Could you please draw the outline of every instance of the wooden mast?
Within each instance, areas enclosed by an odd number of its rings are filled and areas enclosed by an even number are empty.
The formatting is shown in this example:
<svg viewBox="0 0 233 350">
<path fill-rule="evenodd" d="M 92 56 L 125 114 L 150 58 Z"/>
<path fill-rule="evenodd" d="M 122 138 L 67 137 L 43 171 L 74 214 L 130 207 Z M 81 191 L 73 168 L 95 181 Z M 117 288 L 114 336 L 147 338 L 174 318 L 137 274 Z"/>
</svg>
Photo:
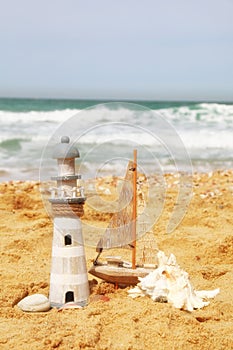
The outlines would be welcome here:
<svg viewBox="0 0 233 350">
<path fill-rule="evenodd" d="M 132 247 L 133 245 L 132 254 L 132 268 L 135 269 L 136 267 L 136 228 L 137 208 L 137 151 L 135 148 L 134 153 L 133 172 L 133 204 L 132 223 Z"/>
</svg>

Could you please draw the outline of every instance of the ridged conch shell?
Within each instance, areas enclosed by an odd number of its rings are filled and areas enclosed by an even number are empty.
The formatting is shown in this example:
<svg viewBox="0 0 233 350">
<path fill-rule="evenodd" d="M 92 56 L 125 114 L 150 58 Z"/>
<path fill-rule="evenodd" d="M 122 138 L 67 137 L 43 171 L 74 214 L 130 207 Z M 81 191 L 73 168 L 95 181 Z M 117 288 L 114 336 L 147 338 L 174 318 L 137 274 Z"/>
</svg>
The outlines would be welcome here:
<svg viewBox="0 0 233 350">
<path fill-rule="evenodd" d="M 26 297 L 20 301 L 17 305 L 21 310 L 28 312 L 40 312 L 47 311 L 51 308 L 50 303 L 47 297 L 42 294 L 35 294 Z"/>
<path fill-rule="evenodd" d="M 128 291 L 129 295 L 134 298 L 136 297 L 148 295 L 155 301 L 166 301 L 172 304 L 176 308 L 192 311 L 204 307 L 210 303 L 207 301 L 203 301 L 203 299 L 215 297 L 219 292 L 219 288 L 211 291 L 195 291 L 190 283 L 188 273 L 182 270 L 176 262 L 176 257 L 172 254 L 168 257 L 161 251 L 157 252 L 158 268 L 153 271 L 143 278 L 139 278 L 140 281 L 136 287 Z"/>
</svg>

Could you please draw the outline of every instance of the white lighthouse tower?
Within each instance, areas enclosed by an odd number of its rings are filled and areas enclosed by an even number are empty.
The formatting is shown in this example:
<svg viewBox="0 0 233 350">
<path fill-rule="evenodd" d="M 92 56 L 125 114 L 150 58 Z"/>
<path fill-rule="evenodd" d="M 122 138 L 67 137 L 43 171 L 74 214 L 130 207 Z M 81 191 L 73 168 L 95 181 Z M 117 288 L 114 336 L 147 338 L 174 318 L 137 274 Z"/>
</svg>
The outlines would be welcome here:
<svg viewBox="0 0 233 350">
<path fill-rule="evenodd" d="M 75 175 L 75 158 L 79 158 L 79 152 L 77 148 L 69 144 L 70 140 L 68 136 L 63 136 L 60 143 L 55 146 L 53 153 L 53 158 L 57 159 L 58 169 L 58 176 L 52 177 L 52 180 L 56 180 L 57 186 L 52 188 L 50 201 L 52 208 L 54 219 L 54 230 L 52 248 L 52 261 L 50 281 L 50 291 L 49 296 L 51 307 L 59 307 L 68 302 L 72 302 L 78 305 L 83 306 L 87 304 L 89 295 L 89 288 L 82 232 L 82 227 L 80 218 L 83 214 L 83 207 L 85 200 L 83 188 L 76 185 L 82 175 Z"/>
</svg>

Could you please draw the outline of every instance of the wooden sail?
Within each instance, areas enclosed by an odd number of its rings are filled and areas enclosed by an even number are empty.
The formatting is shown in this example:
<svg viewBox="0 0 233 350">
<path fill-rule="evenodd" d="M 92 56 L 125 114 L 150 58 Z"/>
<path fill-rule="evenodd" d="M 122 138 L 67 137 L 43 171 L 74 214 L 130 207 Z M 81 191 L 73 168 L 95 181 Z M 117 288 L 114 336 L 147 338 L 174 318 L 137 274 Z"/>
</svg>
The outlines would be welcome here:
<svg viewBox="0 0 233 350">
<path fill-rule="evenodd" d="M 129 162 L 119 198 L 119 209 L 113 216 L 103 236 L 99 241 L 96 249 L 98 253 L 93 265 L 89 271 L 91 274 L 108 282 L 115 283 L 119 285 L 134 285 L 138 283 L 138 277 L 145 277 L 150 271 L 151 273 L 153 267 L 145 268 L 136 264 L 136 238 L 137 202 L 137 151 L 134 149 L 134 160 Z M 109 249 L 112 248 L 132 248 L 132 262 L 131 264 L 124 262 L 118 257 L 109 257 L 107 263 L 99 263 L 98 259 L 103 249 Z"/>
<path fill-rule="evenodd" d="M 108 226 L 104 234 L 101 238 L 97 245 L 98 251 L 102 249 L 119 248 L 130 248 L 135 250 L 136 234 L 136 194 L 134 193 L 136 188 L 135 162 L 129 161 L 126 173 L 122 187 L 119 197 L 119 206 L 118 211 L 114 213 Z M 135 234 L 132 233 L 135 231 Z"/>
</svg>

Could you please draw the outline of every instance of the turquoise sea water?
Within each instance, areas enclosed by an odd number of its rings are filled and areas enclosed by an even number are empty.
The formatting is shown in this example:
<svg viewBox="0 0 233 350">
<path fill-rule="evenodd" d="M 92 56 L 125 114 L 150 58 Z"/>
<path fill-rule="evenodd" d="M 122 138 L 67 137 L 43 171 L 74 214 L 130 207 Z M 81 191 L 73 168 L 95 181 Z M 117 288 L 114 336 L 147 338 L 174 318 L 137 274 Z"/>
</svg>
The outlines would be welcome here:
<svg viewBox="0 0 233 350">
<path fill-rule="evenodd" d="M 121 159 L 130 157 L 133 148 L 138 148 L 142 165 L 147 171 L 156 172 L 158 168 L 163 172 L 172 172 L 177 170 L 176 164 L 180 163 L 181 169 L 190 171 L 190 165 L 187 169 L 187 155 L 189 156 L 194 171 L 210 171 L 216 169 L 233 168 L 233 103 L 223 103 L 168 101 L 125 101 L 119 104 L 108 101 L 90 100 L 11 99 L 1 98 L 0 103 L 0 180 L 23 179 L 39 179 L 40 167 L 44 166 L 42 157 L 50 158 L 47 144 L 58 142 L 63 130 L 65 134 L 70 134 L 73 142 L 77 141 L 83 161 L 83 171 L 90 176 L 97 172 L 114 173 L 124 173 L 125 164 L 121 163 Z M 51 158 L 51 166 L 46 163 L 48 175 L 54 175 L 55 167 L 55 162 Z M 177 144 L 177 136 L 180 140 L 183 148 L 179 154 L 173 151 Z M 91 106 L 103 104 L 95 110 Z M 91 108 L 87 114 L 86 108 Z"/>
<path fill-rule="evenodd" d="M 44 112 L 49 111 L 71 109 L 75 110 L 84 109 L 90 107 L 94 105 L 110 102 L 110 100 L 78 100 L 56 99 L 29 99 L 7 98 L 0 98 L 0 110 L 3 111 L 17 112 L 44 111 Z M 162 109 L 173 108 L 178 108 L 184 106 L 188 106 L 190 109 L 194 109 L 198 102 L 166 101 L 155 101 L 135 100 L 131 101 L 129 100 L 125 101 L 122 102 L 130 102 L 142 105 L 148 108 L 156 110 Z M 232 105 L 228 102 L 222 104 Z"/>
</svg>

